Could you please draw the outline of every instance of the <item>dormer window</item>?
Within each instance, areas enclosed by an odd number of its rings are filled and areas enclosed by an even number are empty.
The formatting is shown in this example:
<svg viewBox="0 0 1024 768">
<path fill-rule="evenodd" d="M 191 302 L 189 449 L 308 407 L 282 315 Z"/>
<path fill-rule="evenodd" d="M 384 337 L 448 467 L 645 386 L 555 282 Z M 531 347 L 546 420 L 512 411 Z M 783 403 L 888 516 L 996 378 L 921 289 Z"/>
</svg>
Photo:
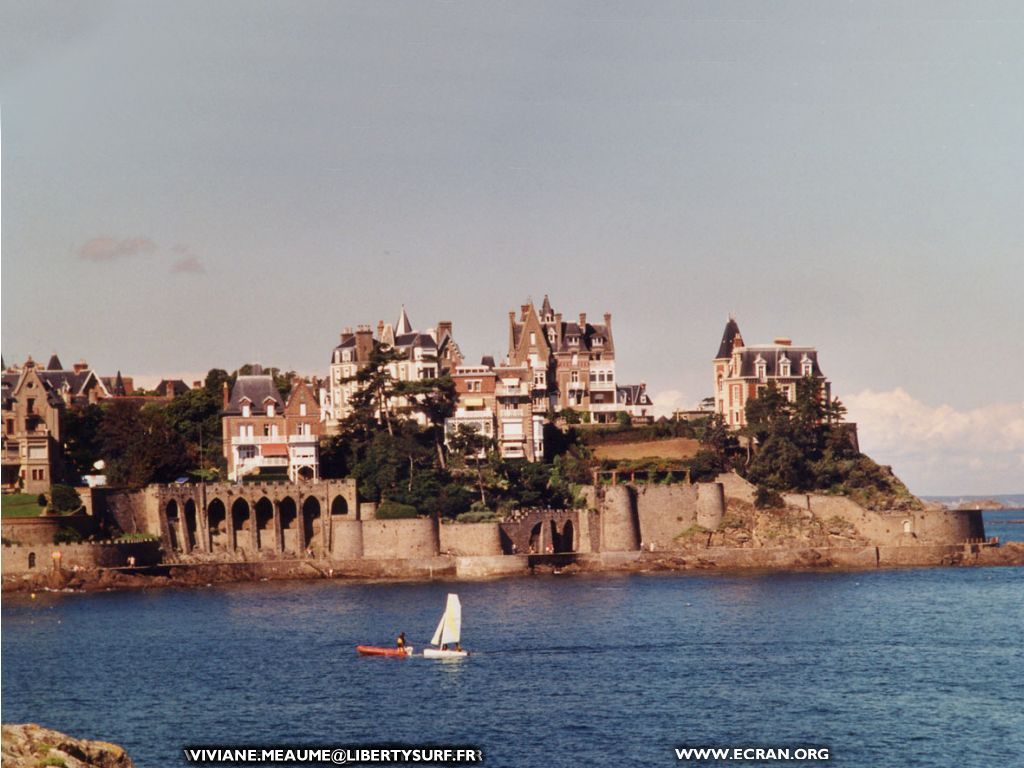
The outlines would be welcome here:
<svg viewBox="0 0 1024 768">
<path fill-rule="evenodd" d="M 766 381 L 767 377 L 767 362 L 758 354 L 755 364 L 756 375 L 759 381 Z"/>
<path fill-rule="evenodd" d="M 791 361 L 784 354 L 779 361 L 779 377 L 791 377 Z"/>
<path fill-rule="evenodd" d="M 604 341 L 603 337 L 597 336 L 598 337 L 594 337 L 593 342 L 594 346 L 600 347 L 603 346 Z"/>
<path fill-rule="evenodd" d="M 548 337 L 550 344 L 554 345 L 556 338 L 556 333 L 554 329 L 550 329 L 548 333 Z"/>
<path fill-rule="evenodd" d="M 241 416 L 247 418 L 251 417 L 251 404 L 248 402 L 243 402 L 241 405 Z"/>
<path fill-rule="evenodd" d="M 267 417 L 275 417 L 275 405 L 272 401 L 267 404 Z"/>
<path fill-rule="evenodd" d="M 812 376 L 813 370 L 813 364 L 811 360 L 805 355 L 801 361 L 801 375 L 804 377 L 808 377 Z"/>
</svg>

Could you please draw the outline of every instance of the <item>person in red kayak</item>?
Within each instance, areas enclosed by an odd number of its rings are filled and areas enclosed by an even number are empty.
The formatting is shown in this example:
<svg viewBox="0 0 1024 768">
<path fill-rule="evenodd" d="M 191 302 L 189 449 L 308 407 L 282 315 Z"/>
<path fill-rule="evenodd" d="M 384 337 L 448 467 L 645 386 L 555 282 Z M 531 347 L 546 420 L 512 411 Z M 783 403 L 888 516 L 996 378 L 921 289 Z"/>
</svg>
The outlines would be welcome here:
<svg viewBox="0 0 1024 768">
<path fill-rule="evenodd" d="M 405 652 L 406 641 L 404 632 L 401 632 L 397 638 L 396 643 L 398 650 Z"/>
</svg>

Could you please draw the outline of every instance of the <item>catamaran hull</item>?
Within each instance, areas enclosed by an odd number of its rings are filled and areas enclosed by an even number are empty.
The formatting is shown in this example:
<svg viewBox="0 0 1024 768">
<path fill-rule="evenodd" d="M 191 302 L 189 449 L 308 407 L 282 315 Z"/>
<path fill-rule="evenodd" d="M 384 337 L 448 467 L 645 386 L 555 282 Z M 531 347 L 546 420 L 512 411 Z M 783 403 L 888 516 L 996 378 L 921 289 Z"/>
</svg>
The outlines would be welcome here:
<svg viewBox="0 0 1024 768">
<path fill-rule="evenodd" d="M 423 652 L 424 658 L 446 659 L 463 658 L 467 656 L 468 652 L 464 651 L 444 650 L 427 648 Z"/>
<path fill-rule="evenodd" d="M 391 647 L 381 647 L 360 645 L 355 648 L 360 655 L 371 656 L 402 657 L 407 657 L 412 655 L 413 649 L 410 645 L 402 649 Z"/>
</svg>

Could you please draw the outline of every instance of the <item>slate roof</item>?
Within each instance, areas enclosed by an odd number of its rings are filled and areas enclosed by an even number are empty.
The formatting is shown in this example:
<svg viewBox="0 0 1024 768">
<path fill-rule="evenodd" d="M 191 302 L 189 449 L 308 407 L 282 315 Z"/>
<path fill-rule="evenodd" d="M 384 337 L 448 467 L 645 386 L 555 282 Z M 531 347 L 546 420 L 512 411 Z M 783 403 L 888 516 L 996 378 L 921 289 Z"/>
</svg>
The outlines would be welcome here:
<svg viewBox="0 0 1024 768">
<path fill-rule="evenodd" d="M 644 405 L 654 405 L 647 393 L 645 384 L 639 384 L 637 385 L 617 385 L 616 388 L 617 393 L 616 402 L 627 406 Z"/>
<path fill-rule="evenodd" d="M 395 327 L 394 330 L 396 336 L 400 336 L 410 334 L 414 331 L 404 306 L 402 305 L 400 315 Z"/>
<path fill-rule="evenodd" d="M 166 395 L 168 386 L 171 385 L 173 397 L 176 397 L 190 391 L 189 386 L 182 380 L 161 380 L 159 384 L 157 385 L 156 390 L 160 395 Z"/>
<path fill-rule="evenodd" d="M 222 412 L 226 415 L 241 415 L 241 400 L 246 397 L 256 409 L 262 409 L 266 399 L 271 398 L 279 412 L 283 411 L 284 403 L 279 392 L 274 384 L 272 376 L 268 375 L 250 375 L 246 376 L 238 376 L 232 389 L 228 407 Z"/>
<path fill-rule="evenodd" d="M 428 334 L 415 332 L 399 334 L 395 339 L 394 348 L 408 348 L 419 347 L 429 349 L 437 349 L 437 344 L 433 337 Z"/>
<path fill-rule="evenodd" d="M 777 377 L 781 375 L 779 364 L 785 354 L 790 362 L 790 376 L 794 378 L 801 378 L 801 362 L 805 355 L 812 363 L 812 376 L 817 377 L 823 377 L 823 373 L 818 365 L 816 350 L 810 347 L 774 346 L 763 346 L 745 347 L 740 355 L 741 363 L 739 377 L 757 377 L 756 364 L 759 356 L 766 362 L 766 372 L 769 377 Z"/>
<path fill-rule="evenodd" d="M 734 318 L 730 317 L 725 327 L 720 345 L 715 359 L 727 358 L 732 355 L 733 347 L 733 343 L 736 336 L 740 335 L 740 331 L 737 323 Z"/>
<path fill-rule="evenodd" d="M 63 370 L 63 366 L 60 361 L 56 353 L 51 356 L 51 357 L 47 365 L 47 370 L 54 371 L 58 371 Z"/>
</svg>

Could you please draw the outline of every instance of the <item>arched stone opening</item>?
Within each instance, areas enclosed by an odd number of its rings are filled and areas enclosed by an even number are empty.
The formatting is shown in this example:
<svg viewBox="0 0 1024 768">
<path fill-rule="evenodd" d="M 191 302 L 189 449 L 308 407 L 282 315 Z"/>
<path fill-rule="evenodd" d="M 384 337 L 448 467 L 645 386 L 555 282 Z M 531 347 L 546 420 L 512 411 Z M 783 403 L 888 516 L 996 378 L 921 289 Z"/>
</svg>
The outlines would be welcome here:
<svg viewBox="0 0 1024 768">
<path fill-rule="evenodd" d="M 509 534 L 504 529 L 499 528 L 500 545 L 503 554 L 509 555 L 512 554 L 517 554 L 517 548 Z"/>
<path fill-rule="evenodd" d="M 574 540 L 574 527 L 572 521 L 568 519 L 563 527 L 558 546 L 556 546 L 556 552 L 571 552 L 575 551 Z"/>
<path fill-rule="evenodd" d="M 282 539 L 282 546 L 285 551 L 293 553 L 299 551 L 298 536 L 297 507 L 295 501 L 290 497 L 286 497 L 279 502 L 279 510 Z"/>
<path fill-rule="evenodd" d="M 306 548 L 314 551 L 322 551 L 323 547 L 321 524 L 321 506 L 319 501 L 316 497 L 310 496 L 305 499 L 302 506 L 303 514 L 303 527 L 305 544 Z"/>
<path fill-rule="evenodd" d="M 252 541 L 252 530 L 250 526 L 250 508 L 248 503 L 244 498 L 239 498 L 232 504 L 231 511 L 231 518 L 235 535 L 234 545 L 236 549 L 251 550 L 253 546 Z"/>
<path fill-rule="evenodd" d="M 180 535 L 180 528 L 179 509 L 176 500 L 172 499 L 166 503 L 165 510 L 170 544 L 172 551 L 182 551 Z"/>
<path fill-rule="evenodd" d="M 197 510 L 195 500 L 189 499 L 184 503 L 183 515 L 184 519 L 183 523 L 184 537 L 188 544 L 190 549 L 199 545 L 199 532 Z"/>
<path fill-rule="evenodd" d="M 331 516 L 344 516 L 348 514 L 349 509 L 347 500 L 343 496 L 339 495 L 333 499 L 331 506 Z"/>
<path fill-rule="evenodd" d="M 254 507 L 256 526 L 256 547 L 259 549 L 266 549 L 271 550 L 274 548 L 273 539 L 273 505 L 267 497 L 263 497 L 256 502 Z"/>
<path fill-rule="evenodd" d="M 531 530 L 529 541 L 529 554 L 540 553 L 543 522 L 538 522 Z"/>
<path fill-rule="evenodd" d="M 214 498 L 207 504 L 207 516 L 209 528 L 210 551 L 223 550 L 229 550 L 229 536 L 227 526 L 227 517 L 225 504 L 219 498 Z"/>
<path fill-rule="evenodd" d="M 307 482 L 315 480 L 315 474 L 312 468 L 308 466 L 302 466 L 297 471 L 297 476 L 299 481 L 307 481 Z"/>
</svg>

